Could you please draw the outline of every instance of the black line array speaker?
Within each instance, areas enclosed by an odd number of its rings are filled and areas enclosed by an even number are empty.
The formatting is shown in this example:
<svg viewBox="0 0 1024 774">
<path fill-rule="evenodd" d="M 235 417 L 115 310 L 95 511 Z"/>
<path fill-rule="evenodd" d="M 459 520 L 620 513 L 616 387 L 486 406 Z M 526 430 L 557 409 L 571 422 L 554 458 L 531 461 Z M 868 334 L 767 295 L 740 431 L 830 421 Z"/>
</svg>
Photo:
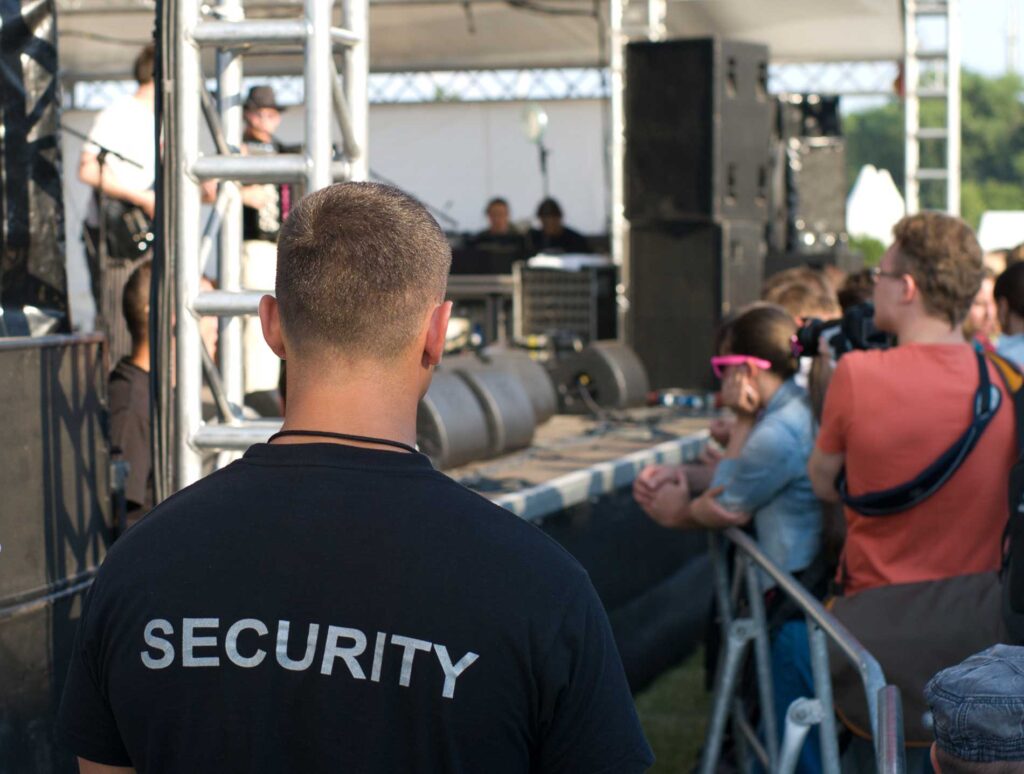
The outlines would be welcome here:
<svg viewBox="0 0 1024 774">
<path fill-rule="evenodd" d="M 811 251 L 834 248 L 844 237 L 846 226 L 845 216 L 847 187 L 845 139 L 839 137 L 806 137 L 789 139 L 787 152 L 792 184 L 791 209 L 790 215 L 798 243 L 794 249 Z"/>
<path fill-rule="evenodd" d="M 839 97 L 813 94 L 785 94 L 777 98 L 778 108 L 776 130 L 783 141 L 792 137 L 808 137 L 841 136 L 841 115 L 839 111 Z"/>
<path fill-rule="evenodd" d="M 707 389 L 714 387 L 709 361 L 713 353 L 715 332 L 723 317 L 758 298 L 764 274 L 764 263 L 767 250 L 764 222 L 728 221 L 724 223 L 665 223 L 631 228 L 630 267 L 631 278 L 630 319 L 631 344 L 647 368 L 651 389 L 677 387 Z"/>
<path fill-rule="evenodd" d="M 773 109 L 767 90 L 769 52 L 766 46 L 703 38 L 652 43 L 640 42 L 627 46 L 626 143 L 626 211 L 632 225 L 644 225 L 660 221 L 741 219 L 758 221 L 767 218 L 770 177 L 769 149 Z"/>
</svg>

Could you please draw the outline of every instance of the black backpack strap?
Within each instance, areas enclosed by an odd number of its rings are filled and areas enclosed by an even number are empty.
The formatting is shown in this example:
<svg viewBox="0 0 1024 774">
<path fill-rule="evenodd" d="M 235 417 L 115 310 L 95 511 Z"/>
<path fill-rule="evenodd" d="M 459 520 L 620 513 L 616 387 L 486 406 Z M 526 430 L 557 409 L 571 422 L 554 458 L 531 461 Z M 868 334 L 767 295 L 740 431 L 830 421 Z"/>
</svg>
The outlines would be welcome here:
<svg viewBox="0 0 1024 774">
<path fill-rule="evenodd" d="M 979 385 L 974 396 L 972 422 L 956 442 L 920 473 L 908 482 L 888 489 L 852 496 L 848 491 L 845 468 L 840 471 L 836 481 L 836 486 L 841 502 L 863 516 L 887 516 L 910 509 L 930 497 L 948 481 L 975 447 L 981 436 L 997 412 L 1002 402 L 1002 392 L 991 384 L 986 356 L 975 350 L 979 369 Z"/>
</svg>

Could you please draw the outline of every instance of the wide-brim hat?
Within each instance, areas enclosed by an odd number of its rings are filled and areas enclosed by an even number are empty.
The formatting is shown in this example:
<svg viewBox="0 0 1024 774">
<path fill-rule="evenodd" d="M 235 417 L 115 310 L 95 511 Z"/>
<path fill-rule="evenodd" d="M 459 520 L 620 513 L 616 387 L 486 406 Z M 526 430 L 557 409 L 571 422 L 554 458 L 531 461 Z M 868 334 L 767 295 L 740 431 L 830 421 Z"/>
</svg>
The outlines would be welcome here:
<svg viewBox="0 0 1024 774">
<path fill-rule="evenodd" d="M 285 108 L 277 103 L 276 96 L 272 87 L 267 85 L 261 85 L 252 87 L 244 103 L 244 109 L 251 110 L 256 110 L 265 108 L 269 108 L 281 111 Z"/>
</svg>

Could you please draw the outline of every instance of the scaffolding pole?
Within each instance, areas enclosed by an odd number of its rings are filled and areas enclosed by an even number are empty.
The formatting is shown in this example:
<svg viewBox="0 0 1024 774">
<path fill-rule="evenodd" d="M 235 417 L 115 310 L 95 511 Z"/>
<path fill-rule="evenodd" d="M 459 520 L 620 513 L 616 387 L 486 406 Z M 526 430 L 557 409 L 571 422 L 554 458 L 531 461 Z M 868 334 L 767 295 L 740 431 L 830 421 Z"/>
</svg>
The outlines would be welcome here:
<svg viewBox="0 0 1024 774">
<path fill-rule="evenodd" d="M 238 51 L 227 48 L 217 50 L 217 85 L 218 111 L 225 141 L 230 148 L 238 149 L 242 146 L 243 126 L 242 82 L 243 78 L 242 57 Z M 220 184 L 225 190 L 226 206 L 220 230 L 218 273 L 219 287 L 227 292 L 241 289 L 241 274 L 243 239 L 241 188 L 237 181 L 226 180 Z M 218 351 L 225 393 L 229 401 L 239 407 L 244 403 L 243 321 L 235 318 L 223 318 L 219 325 Z M 243 22 L 244 11 L 240 0 L 223 0 L 217 8 L 221 18 L 233 22 Z"/>
<path fill-rule="evenodd" d="M 227 0 L 212 10 L 195 0 L 179 0 L 175 20 L 174 112 L 166 134 L 175 145 L 174 194 L 175 212 L 174 231 L 176 376 L 174 465 L 177 490 L 201 478 L 204 453 L 244 450 L 249 444 L 263 440 L 273 431 L 274 421 L 245 421 L 234 409 L 218 423 L 203 423 L 201 398 L 203 362 L 199 329 L 200 314 L 212 314 L 221 317 L 221 372 L 211 374 L 212 382 L 225 385 L 220 405 L 244 403 L 244 357 L 240 318 L 254 315 L 260 293 L 242 287 L 242 210 L 240 184 L 302 182 L 310 192 L 347 178 L 366 179 L 367 169 L 368 0 L 343 0 L 341 14 L 346 28 L 332 27 L 333 0 L 305 0 L 300 19 L 246 20 L 241 0 Z M 242 155 L 242 48 L 300 42 L 303 46 L 305 145 L 301 153 L 254 156 Z M 200 47 L 217 47 L 218 106 L 212 110 L 201 67 Z M 217 180 L 221 190 L 207 229 L 200 228 L 200 187 L 203 180 Z M 219 244 L 220 291 L 200 293 L 200 277 L 215 244 Z M 203 157 L 200 151 L 199 134 L 205 96 L 205 117 L 216 137 L 217 153 Z M 331 139 L 331 120 L 337 113 L 346 139 L 346 158 L 334 160 Z M 344 105 L 338 107 L 337 75 L 333 59 L 336 48 L 344 55 Z M 203 12 L 217 16 L 204 20 Z"/>
<path fill-rule="evenodd" d="M 907 213 L 911 214 L 921 210 L 921 184 L 945 183 L 945 209 L 952 215 L 960 214 L 961 179 L 960 174 L 961 152 L 961 63 L 960 0 L 905 0 L 904 35 L 905 200 Z M 943 46 L 936 49 L 925 50 L 922 46 L 919 24 L 926 19 L 943 19 L 945 28 Z M 945 123 L 941 126 L 921 126 L 921 100 L 938 101 L 945 105 Z M 922 167 L 922 143 L 945 141 L 945 167 Z"/>
</svg>

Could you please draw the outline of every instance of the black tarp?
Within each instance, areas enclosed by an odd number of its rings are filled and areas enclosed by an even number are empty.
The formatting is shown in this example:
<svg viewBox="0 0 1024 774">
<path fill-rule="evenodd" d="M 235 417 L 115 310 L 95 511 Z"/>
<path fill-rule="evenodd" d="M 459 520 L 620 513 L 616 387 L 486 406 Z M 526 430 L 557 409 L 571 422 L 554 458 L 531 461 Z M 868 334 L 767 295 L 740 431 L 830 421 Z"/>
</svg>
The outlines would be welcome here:
<svg viewBox="0 0 1024 774">
<path fill-rule="evenodd" d="M 0 0 L 0 223 L 2 243 L 0 258 L 0 336 L 39 335 L 69 330 L 59 134 L 60 93 L 56 43 L 55 0 Z"/>
</svg>

